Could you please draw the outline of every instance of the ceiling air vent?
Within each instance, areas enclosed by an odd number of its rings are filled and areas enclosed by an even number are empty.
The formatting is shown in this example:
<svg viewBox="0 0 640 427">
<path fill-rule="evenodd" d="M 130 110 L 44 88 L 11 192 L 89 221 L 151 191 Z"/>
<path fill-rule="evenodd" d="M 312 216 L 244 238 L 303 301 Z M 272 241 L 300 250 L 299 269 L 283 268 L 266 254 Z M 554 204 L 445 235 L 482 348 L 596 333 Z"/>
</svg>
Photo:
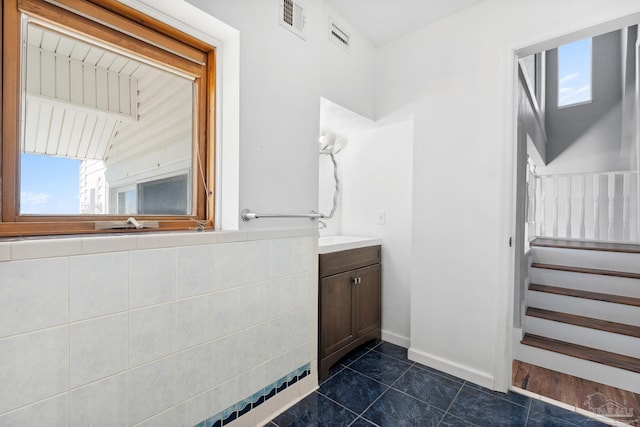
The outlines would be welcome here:
<svg viewBox="0 0 640 427">
<path fill-rule="evenodd" d="M 279 21 L 280 25 L 286 28 L 303 39 L 305 39 L 304 33 L 305 23 L 304 8 L 302 4 L 293 0 L 281 0 L 280 8 Z"/>
<path fill-rule="evenodd" d="M 338 26 L 335 22 L 331 21 L 329 28 L 329 38 L 336 44 L 344 49 L 348 52 L 350 49 L 350 36 Z"/>
</svg>

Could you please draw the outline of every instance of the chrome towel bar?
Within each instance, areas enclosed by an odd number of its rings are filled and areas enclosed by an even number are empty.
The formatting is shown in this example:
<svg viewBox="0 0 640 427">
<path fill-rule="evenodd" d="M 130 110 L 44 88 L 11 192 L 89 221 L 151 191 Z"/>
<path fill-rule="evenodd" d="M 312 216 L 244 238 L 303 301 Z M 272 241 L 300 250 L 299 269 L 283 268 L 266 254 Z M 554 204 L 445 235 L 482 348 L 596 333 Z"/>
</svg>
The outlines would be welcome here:
<svg viewBox="0 0 640 427">
<path fill-rule="evenodd" d="M 313 211 L 307 214 L 262 214 L 250 211 L 249 209 L 243 209 L 241 212 L 241 217 L 243 221 L 248 221 L 252 219 L 267 218 L 308 218 L 312 220 L 315 219 L 323 218 L 326 216 L 324 214 Z"/>
</svg>

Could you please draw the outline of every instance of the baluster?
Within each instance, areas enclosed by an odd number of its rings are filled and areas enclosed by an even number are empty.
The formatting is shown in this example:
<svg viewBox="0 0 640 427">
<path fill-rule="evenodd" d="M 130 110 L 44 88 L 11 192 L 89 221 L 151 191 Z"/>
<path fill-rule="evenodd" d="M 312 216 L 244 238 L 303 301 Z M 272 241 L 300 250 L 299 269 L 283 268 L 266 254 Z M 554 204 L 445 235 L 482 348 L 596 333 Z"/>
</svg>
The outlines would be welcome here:
<svg viewBox="0 0 640 427">
<path fill-rule="evenodd" d="M 528 197 L 527 209 L 528 237 L 529 239 L 537 235 L 536 232 L 537 229 L 535 220 L 536 214 L 536 190 L 537 178 L 531 167 L 527 168 L 528 173 L 527 190 L 527 199 Z"/>
<path fill-rule="evenodd" d="M 600 239 L 600 223 L 599 225 L 600 217 L 599 213 L 600 197 L 600 175 L 593 175 L 593 198 L 594 214 L 593 218 L 594 224 L 594 239 Z"/>
<path fill-rule="evenodd" d="M 545 183 L 546 179 L 544 176 L 539 177 L 540 199 L 540 214 L 539 218 L 540 228 L 540 236 L 546 237 L 545 217 L 546 203 L 546 193 L 545 189 L 546 187 Z"/>
<path fill-rule="evenodd" d="M 630 215 L 630 210 L 631 178 L 631 174 L 625 173 L 623 176 L 623 241 L 629 241 L 631 240 L 629 219 Z"/>
<path fill-rule="evenodd" d="M 553 211 L 553 237 L 558 237 L 558 219 L 559 197 L 559 177 L 554 175 L 553 180 L 554 188 Z"/>
<path fill-rule="evenodd" d="M 572 238 L 571 216 L 571 212 L 572 190 L 572 176 L 566 176 L 567 205 L 566 214 L 567 215 L 566 222 L 566 229 L 565 233 L 567 238 Z"/>
<path fill-rule="evenodd" d="M 615 186 L 616 174 L 607 174 L 608 186 L 608 240 L 612 241 L 615 240 L 615 216 Z"/>
<path fill-rule="evenodd" d="M 586 178 L 583 174 L 579 179 L 579 235 L 581 239 L 585 239 L 585 233 L 586 229 L 585 224 L 585 212 L 586 208 L 585 201 L 585 188 Z"/>
</svg>

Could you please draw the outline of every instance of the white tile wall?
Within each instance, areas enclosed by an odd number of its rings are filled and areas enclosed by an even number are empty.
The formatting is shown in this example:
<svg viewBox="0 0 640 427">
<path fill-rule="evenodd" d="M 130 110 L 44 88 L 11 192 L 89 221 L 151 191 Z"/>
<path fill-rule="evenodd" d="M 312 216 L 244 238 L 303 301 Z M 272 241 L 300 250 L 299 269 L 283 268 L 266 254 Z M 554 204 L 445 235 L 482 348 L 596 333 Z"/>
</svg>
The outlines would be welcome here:
<svg viewBox="0 0 640 427">
<path fill-rule="evenodd" d="M 69 363 L 68 350 L 68 330 L 67 326 L 62 326 L 7 338 L 0 340 L 0 385 L 0 413 L 14 409 L 67 391 L 69 387 L 68 382 Z"/>
<path fill-rule="evenodd" d="M 213 291 L 213 245 L 206 245 L 204 246 L 199 246 L 181 247 L 176 249 L 176 272 L 177 298 L 184 298 L 209 293 Z"/>
<path fill-rule="evenodd" d="M 130 311 L 129 316 L 129 366 L 134 367 L 172 354 L 175 350 L 175 303 L 167 303 L 158 305 Z"/>
<path fill-rule="evenodd" d="M 171 408 L 174 404 L 173 396 L 175 377 L 175 356 L 171 356 L 131 370 L 129 381 L 130 421 L 133 424 L 138 423 L 148 418 Z"/>
<path fill-rule="evenodd" d="M 50 426 L 65 426 L 69 423 L 68 419 L 69 413 L 68 394 L 65 394 L 50 398 L 8 413 L 4 415 L 0 416 L 0 425 L 4 427 L 21 427 L 33 425 L 35 419 L 39 425 Z"/>
<path fill-rule="evenodd" d="M 175 249 L 155 249 L 151 250 L 131 251 L 130 256 L 129 282 L 130 307 L 134 308 L 167 302 L 175 299 Z"/>
<path fill-rule="evenodd" d="M 135 425 L 135 427 L 174 427 L 177 425 L 176 420 L 176 408 L 171 408 L 170 410 L 163 412 L 144 421 Z"/>
<path fill-rule="evenodd" d="M 207 294 L 202 296 L 176 301 L 176 349 L 179 351 L 211 340 L 213 336 L 212 320 L 213 316 L 213 295 Z"/>
<path fill-rule="evenodd" d="M 70 396 L 70 426 L 75 427 L 98 426 L 127 427 L 128 423 L 127 377 L 126 372 L 118 375 L 72 390 Z"/>
<path fill-rule="evenodd" d="M 70 306 L 71 322 L 124 311 L 128 309 L 128 289 L 129 257 L 127 252 L 90 255 L 74 256 L 69 258 L 70 278 Z"/>
<path fill-rule="evenodd" d="M 68 261 L 64 258 L 7 262 L 0 262 L 0 278 L 2 285 L 0 289 L 0 338 L 16 334 L 57 325 L 66 324 L 68 320 Z"/>
<path fill-rule="evenodd" d="M 127 313 L 119 314 L 70 324 L 70 386 L 74 388 L 126 370 L 127 366 L 127 354 L 128 320 Z"/>
<path fill-rule="evenodd" d="M 212 415 L 212 403 L 214 400 L 213 390 L 209 390 L 196 396 L 191 399 L 177 405 L 176 410 L 176 420 L 170 427 L 179 426 L 186 426 L 190 427 L 195 425 L 208 418 Z M 157 425 L 153 425 L 153 427 L 157 427 Z"/>
<path fill-rule="evenodd" d="M 211 388 L 213 381 L 213 358 L 214 350 L 213 343 L 210 342 L 177 354 L 176 359 L 176 375 L 175 398 L 177 403 L 185 401 Z"/>
<path fill-rule="evenodd" d="M 47 425 L 73 426 L 96 425 L 121 426 L 191 426 L 225 410 L 235 410 L 237 404 L 307 363 L 315 364 L 312 344 L 317 338 L 311 317 L 316 288 L 316 230 L 272 230 L 267 232 L 171 233 L 99 237 L 34 239 L 3 242 L 0 248 L 0 417 L 0 426 L 28 425 L 34 420 Z M 257 418 L 300 396 L 296 385 L 242 417 L 237 425 L 253 425 Z"/>
</svg>

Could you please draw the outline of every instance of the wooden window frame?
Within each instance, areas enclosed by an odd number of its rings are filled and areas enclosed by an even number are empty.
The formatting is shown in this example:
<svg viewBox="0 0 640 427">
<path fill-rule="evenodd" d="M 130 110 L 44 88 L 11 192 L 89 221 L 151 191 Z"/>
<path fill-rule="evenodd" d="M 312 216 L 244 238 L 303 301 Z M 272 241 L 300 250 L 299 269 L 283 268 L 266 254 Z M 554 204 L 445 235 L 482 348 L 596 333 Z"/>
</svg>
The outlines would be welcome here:
<svg viewBox="0 0 640 427">
<path fill-rule="evenodd" d="M 3 0 L 0 28 L 3 37 L 0 53 L 2 57 L 2 84 L 0 88 L 0 125 L 2 129 L 0 175 L 0 237 L 93 233 L 159 231 L 214 228 L 214 213 L 215 117 L 215 48 L 114 0 Z M 192 156 L 193 194 L 192 216 L 169 216 L 138 215 L 136 219 L 158 222 L 158 228 L 151 229 L 97 230 L 96 223 L 102 221 L 125 221 L 129 216 L 115 215 L 19 215 L 19 191 L 21 72 L 21 17 L 22 13 L 99 41 L 148 60 L 161 63 L 194 77 L 194 140 Z"/>
</svg>

